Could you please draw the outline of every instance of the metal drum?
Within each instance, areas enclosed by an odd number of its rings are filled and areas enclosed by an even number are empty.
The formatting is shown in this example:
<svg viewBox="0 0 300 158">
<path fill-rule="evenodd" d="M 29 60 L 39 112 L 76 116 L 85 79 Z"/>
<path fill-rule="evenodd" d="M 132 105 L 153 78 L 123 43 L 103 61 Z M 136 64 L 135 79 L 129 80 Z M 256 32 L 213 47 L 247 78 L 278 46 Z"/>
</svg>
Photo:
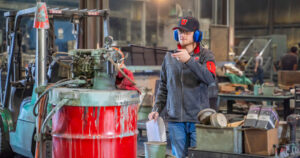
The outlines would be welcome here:
<svg viewBox="0 0 300 158">
<path fill-rule="evenodd" d="M 127 91 L 117 90 L 107 91 L 103 90 L 83 89 L 57 88 L 52 91 L 49 99 L 51 104 L 57 105 L 60 100 L 65 99 L 70 99 L 52 118 L 52 152 L 53 158 L 124 158 L 137 158 L 137 105 L 139 101 L 139 97 L 137 91 Z"/>
</svg>

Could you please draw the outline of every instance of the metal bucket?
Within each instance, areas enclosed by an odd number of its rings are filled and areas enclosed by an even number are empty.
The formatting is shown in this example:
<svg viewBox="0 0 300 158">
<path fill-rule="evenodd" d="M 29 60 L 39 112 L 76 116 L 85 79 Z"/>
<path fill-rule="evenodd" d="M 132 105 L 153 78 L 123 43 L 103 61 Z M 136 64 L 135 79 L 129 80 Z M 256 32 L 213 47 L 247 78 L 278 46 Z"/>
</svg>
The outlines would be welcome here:
<svg viewBox="0 0 300 158">
<path fill-rule="evenodd" d="M 152 111 L 152 107 L 150 106 L 140 106 L 140 108 L 138 112 L 138 120 L 147 120 L 148 118 L 148 114 Z"/>
<path fill-rule="evenodd" d="M 270 85 L 263 85 L 262 87 L 263 95 L 266 96 L 272 96 L 274 92 L 275 87 Z"/>
<path fill-rule="evenodd" d="M 166 147 L 167 143 L 165 142 L 146 142 L 144 143 L 145 151 L 145 158 L 165 158 L 166 156 Z"/>
<path fill-rule="evenodd" d="M 53 90 L 50 95 L 50 102 L 55 105 L 56 100 L 68 97 L 73 98 L 69 102 L 58 111 L 52 118 L 52 139 L 53 143 L 52 152 L 53 158 L 69 158 L 73 157 L 80 158 L 137 158 L 137 114 L 138 94 L 133 91 L 116 91 L 86 90 L 62 88 L 58 88 Z"/>
<path fill-rule="evenodd" d="M 241 127 L 237 127 L 233 128 L 231 127 L 221 128 L 209 126 L 204 125 L 196 124 L 197 144 L 196 150 L 201 150 L 205 151 L 222 152 L 235 153 L 239 154 L 242 153 L 242 134 Z"/>
</svg>

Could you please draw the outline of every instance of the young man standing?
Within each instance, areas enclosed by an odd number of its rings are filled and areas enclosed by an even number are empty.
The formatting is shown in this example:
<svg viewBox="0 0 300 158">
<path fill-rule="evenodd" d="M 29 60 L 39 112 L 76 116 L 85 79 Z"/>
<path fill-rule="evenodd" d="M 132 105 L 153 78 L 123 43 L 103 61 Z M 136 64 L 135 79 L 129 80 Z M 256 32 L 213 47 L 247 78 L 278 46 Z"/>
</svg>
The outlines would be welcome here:
<svg viewBox="0 0 300 158">
<path fill-rule="evenodd" d="M 263 64 L 263 59 L 259 54 L 259 52 L 255 52 L 255 61 L 254 74 L 252 82 L 253 80 L 253 84 L 256 84 L 257 80 L 259 80 L 259 83 L 262 85 L 264 82 L 263 77 L 264 79 Z"/>
<path fill-rule="evenodd" d="M 172 148 L 172 152 L 177 158 L 181 158 L 187 156 L 187 151 L 188 147 L 196 147 L 196 136 L 195 123 L 198 122 L 197 115 L 202 109 L 209 107 L 208 89 L 208 85 L 215 83 L 215 63 L 213 54 L 208 50 L 200 46 L 200 42 L 202 38 L 202 33 L 199 29 L 199 24 L 198 20 L 192 17 L 184 17 L 181 18 L 177 27 L 173 28 L 175 41 L 178 41 L 178 49 L 173 52 L 167 52 L 163 62 L 160 77 L 161 80 L 159 86 L 153 111 L 148 116 L 150 120 L 158 118 L 159 114 L 164 108 L 166 106 L 167 110 L 167 114 L 166 118 L 168 122 L 168 130 Z"/>
<path fill-rule="evenodd" d="M 280 64 L 281 70 L 296 71 L 298 67 L 298 53 L 297 55 L 298 50 L 297 47 L 292 47 L 288 53 L 281 58 Z"/>
</svg>

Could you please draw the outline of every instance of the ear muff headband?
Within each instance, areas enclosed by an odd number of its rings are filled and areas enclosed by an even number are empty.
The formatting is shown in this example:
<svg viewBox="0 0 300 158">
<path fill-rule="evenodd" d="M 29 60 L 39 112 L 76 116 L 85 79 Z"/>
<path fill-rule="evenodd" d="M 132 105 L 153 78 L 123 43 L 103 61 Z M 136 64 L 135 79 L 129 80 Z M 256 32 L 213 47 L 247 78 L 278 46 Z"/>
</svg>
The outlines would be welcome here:
<svg viewBox="0 0 300 158">
<path fill-rule="evenodd" d="M 194 42 L 198 43 L 202 41 L 203 35 L 203 34 L 200 30 L 196 30 L 194 33 L 194 34 L 193 38 Z M 179 34 L 177 28 L 176 31 L 175 29 L 173 33 L 174 37 L 174 40 L 178 42 L 179 40 Z"/>
</svg>

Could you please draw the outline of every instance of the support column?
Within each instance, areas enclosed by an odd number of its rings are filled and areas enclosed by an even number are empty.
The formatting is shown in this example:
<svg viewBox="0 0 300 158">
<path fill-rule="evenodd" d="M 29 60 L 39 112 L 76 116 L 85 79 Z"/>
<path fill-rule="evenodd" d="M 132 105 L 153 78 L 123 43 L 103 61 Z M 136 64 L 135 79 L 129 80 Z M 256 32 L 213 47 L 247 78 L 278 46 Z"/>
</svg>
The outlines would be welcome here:
<svg viewBox="0 0 300 158">
<path fill-rule="evenodd" d="M 87 23 L 86 32 L 87 36 L 86 41 L 87 41 L 86 45 L 88 49 L 95 49 L 97 46 L 98 41 L 97 38 L 97 34 L 99 34 L 100 33 L 97 27 L 97 19 L 93 17 L 89 17 L 88 19 L 87 17 Z M 88 0 L 90 1 L 86 1 L 87 5 L 87 9 L 98 9 L 97 4 L 97 0 Z"/>
<path fill-rule="evenodd" d="M 131 17 L 127 17 L 126 22 L 126 39 L 129 43 L 131 40 Z"/>
<path fill-rule="evenodd" d="M 212 23 L 216 25 L 217 25 L 218 19 L 218 0 L 213 0 L 212 3 Z"/>
<path fill-rule="evenodd" d="M 273 18 L 274 14 L 274 0 L 268 0 L 268 12 L 269 10 L 268 15 L 268 22 L 269 28 L 268 32 L 269 34 L 273 34 L 274 24 Z"/>
<path fill-rule="evenodd" d="M 83 21 L 83 25 L 82 23 L 81 26 L 83 32 L 80 32 L 80 41 L 83 41 L 79 44 L 79 48 L 84 49 L 82 48 L 89 49 L 95 49 L 101 47 L 102 47 L 103 40 L 104 36 L 103 31 L 103 24 L 102 20 L 103 19 L 90 17 Z M 80 0 L 79 7 L 81 9 L 91 9 L 89 10 L 96 9 L 108 9 L 109 7 L 109 1 L 107 0 Z"/>
<path fill-rule="evenodd" d="M 146 1 L 142 1 L 141 4 L 142 2 L 142 11 L 141 26 L 141 45 L 144 46 L 146 45 Z"/>
<path fill-rule="evenodd" d="M 160 13 L 160 7 L 157 3 L 156 6 L 157 4 L 156 10 L 157 8 L 157 18 L 156 33 L 156 45 L 158 46 L 161 40 L 160 37 L 160 31 L 161 33 L 160 28 L 160 18 L 161 20 Z"/>
<path fill-rule="evenodd" d="M 199 20 L 201 17 L 201 1 L 199 0 L 194 0 L 195 13 L 195 17 Z"/>
<path fill-rule="evenodd" d="M 37 87 L 42 86 L 46 86 L 47 84 L 46 72 L 47 68 L 46 65 L 47 67 L 47 57 L 46 34 L 46 30 L 44 29 L 36 29 L 36 38 L 38 39 L 36 45 L 37 50 L 36 48 L 37 53 L 36 58 L 36 76 L 35 74 L 36 85 Z"/>
<path fill-rule="evenodd" d="M 234 31 L 235 23 L 235 0 L 228 0 L 229 2 L 229 13 L 228 11 L 229 15 L 228 20 L 229 20 L 228 25 L 229 23 L 229 51 L 232 52 L 234 51 L 234 46 L 235 30 Z"/>
</svg>

